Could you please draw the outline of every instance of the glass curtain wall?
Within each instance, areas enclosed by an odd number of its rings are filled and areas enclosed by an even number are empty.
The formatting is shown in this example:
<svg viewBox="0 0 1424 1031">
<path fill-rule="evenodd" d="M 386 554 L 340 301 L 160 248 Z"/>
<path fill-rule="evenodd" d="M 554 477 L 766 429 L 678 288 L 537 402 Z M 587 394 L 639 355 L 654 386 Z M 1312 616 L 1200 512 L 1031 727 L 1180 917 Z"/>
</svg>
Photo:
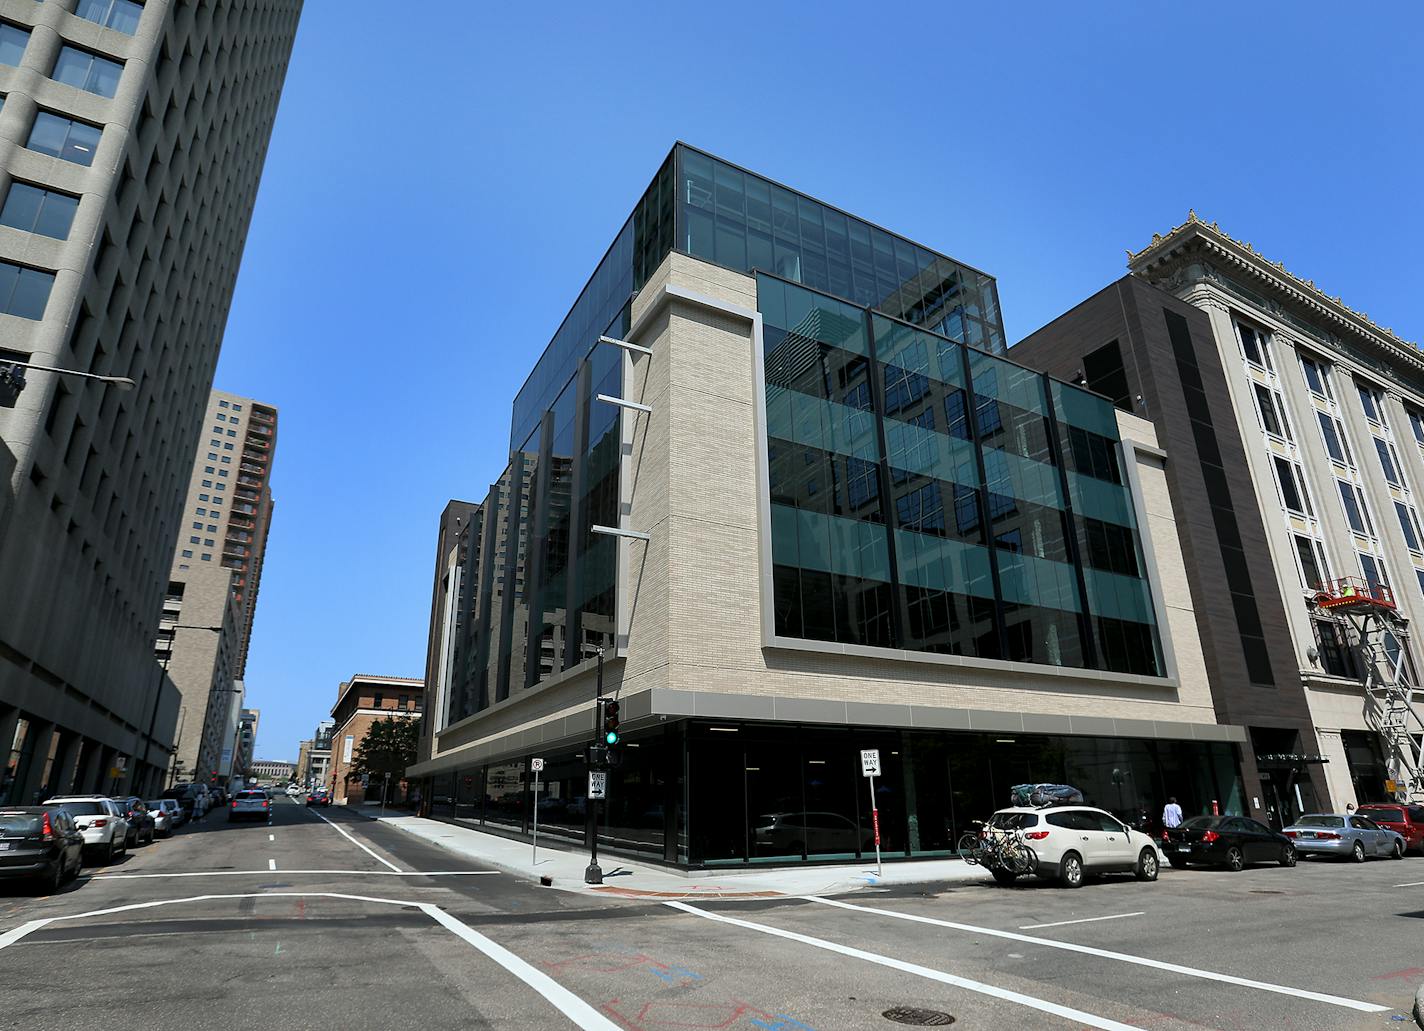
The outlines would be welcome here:
<svg viewBox="0 0 1424 1031">
<path fill-rule="evenodd" d="M 1131 499 L 1121 470 L 1115 412 L 1110 402 L 999 358 L 769 275 L 758 275 L 758 302 L 763 318 L 775 625 L 780 636 L 1162 676 L 1159 642 Z"/>
<path fill-rule="evenodd" d="M 879 748 L 883 775 L 873 783 L 885 858 L 949 855 L 957 838 L 1009 802 L 1009 788 L 1022 783 L 1065 782 L 1080 787 L 1088 804 L 1106 809 L 1128 823 L 1157 833 L 1166 798 L 1176 795 L 1188 816 L 1210 812 L 1214 800 L 1226 813 L 1243 813 L 1234 746 L 1222 743 L 854 728 L 763 726 L 740 724 L 693 725 L 687 732 L 690 862 L 699 865 L 852 860 L 874 856 L 869 780 L 860 773 L 859 748 Z"/>
<path fill-rule="evenodd" d="M 925 327 L 959 342 L 999 353 L 1006 348 L 994 279 L 832 207 L 681 144 L 677 149 L 677 251 L 742 272 L 764 271 Z"/>
</svg>

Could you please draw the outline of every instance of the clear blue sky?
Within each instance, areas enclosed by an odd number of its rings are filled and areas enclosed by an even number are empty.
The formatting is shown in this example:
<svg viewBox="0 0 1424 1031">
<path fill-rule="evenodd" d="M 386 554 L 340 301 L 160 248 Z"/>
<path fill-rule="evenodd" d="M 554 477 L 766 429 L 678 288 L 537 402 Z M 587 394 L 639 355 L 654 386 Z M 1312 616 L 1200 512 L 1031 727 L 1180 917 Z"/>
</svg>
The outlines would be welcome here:
<svg viewBox="0 0 1424 1031">
<path fill-rule="evenodd" d="M 436 520 L 447 498 L 480 499 L 505 464 L 511 398 L 674 140 L 682 138 L 959 258 L 998 277 L 1008 338 L 1015 341 L 1124 273 L 1124 253 L 1183 220 L 1189 208 L 1412 341 L 1424 339 L 1421 78 L 1424 20 L 1413 2 L 1347 11 L 1337 5 L 1208 3 L 821 5 L 761 3 L 586 5 L 454 5 L 467 19 L 440 18 L 440 33 L 383 34 L 382 21 L 398 8 L 308 0 L 271 146 L 215 383 L 280 406 L 274 485 L 276 505 L 248 668 L 249 703 L 262 710 L 258 755 L 291 759 L 353 672 L 423 675 Z"/>
</svg>

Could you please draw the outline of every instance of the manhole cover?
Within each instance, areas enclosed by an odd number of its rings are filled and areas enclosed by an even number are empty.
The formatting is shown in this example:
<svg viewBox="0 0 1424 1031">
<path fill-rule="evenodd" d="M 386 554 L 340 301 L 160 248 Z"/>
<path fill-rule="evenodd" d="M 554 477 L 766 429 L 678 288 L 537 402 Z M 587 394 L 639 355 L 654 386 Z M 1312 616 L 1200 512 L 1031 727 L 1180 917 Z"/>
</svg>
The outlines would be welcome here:
<svg viewBox="0 0 1424 1031">
<path fill-rule="evenodd" d="M 947 1026 L 955 1022 L 955 1018 L 946 1012 L 913 1007 L 894 1007 L 883 1012 L 882 1016 L 889 1020 L 903 1025 L 920 1026 Z"/>
</svg>

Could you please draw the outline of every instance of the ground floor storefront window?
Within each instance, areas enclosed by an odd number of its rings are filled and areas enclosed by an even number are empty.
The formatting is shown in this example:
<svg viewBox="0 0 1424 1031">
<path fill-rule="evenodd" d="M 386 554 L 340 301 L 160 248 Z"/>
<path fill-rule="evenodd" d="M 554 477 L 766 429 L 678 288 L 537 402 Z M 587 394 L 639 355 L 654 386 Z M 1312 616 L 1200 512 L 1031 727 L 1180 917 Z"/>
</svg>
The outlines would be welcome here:
<svg viewBox="0 0 1424 1031">
<path fill-rule="evenodd" d="M 1070 783 L 1081 789 L 1086 799 L 1134 826 L 1156 831 L 1166 799 L 1175 796 L 1186 814 L 1245 813 L 1236 746 L 1211 742 L 807 726 L 783 724 L 684 721 L 626 738 L 621 765 L 608 774 L 608 798 L 597 807 L 600 848 L 693 866 L 857 860 L 874 853 L 871 782 L 861 774 L 860 750 L 879 749 L 882 774 L 874 780 L 874 808 L 878 810 L 882 854 L 887 858 L 948 856 L 957 838 L 1009 802 L 1010 787 L 1024 783 Z M 540 839 L 587 845 L 591 836 L 588 773 L 581 749 L 545 754 L 536 794 L 528 757 L 472 767 L 430 780 L 431 815 L 528 837 L 537 811 Z"/>
</svg>

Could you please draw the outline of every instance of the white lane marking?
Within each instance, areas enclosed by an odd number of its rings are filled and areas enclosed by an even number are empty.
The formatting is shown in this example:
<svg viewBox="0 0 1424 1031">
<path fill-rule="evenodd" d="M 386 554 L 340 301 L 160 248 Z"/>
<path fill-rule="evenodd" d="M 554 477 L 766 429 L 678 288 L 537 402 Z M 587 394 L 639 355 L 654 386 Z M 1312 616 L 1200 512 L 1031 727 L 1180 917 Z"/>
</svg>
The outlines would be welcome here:
<svg viewBox="0 0 1424 1031">
<path fill-rule="evenodd" d="M 1061 949 L 1210 980 L 1311 1000 L 1366 1012 L 1389 1012 L 1388 1007 L 1332 995 L 1229 975 L 1197 968 L 1110 951 L 1063 941 L 1024 935 L 981 926 L 964 924 L 890 910 L 850 904 L 830 899 L 806 896 L 804 900 L 863 913 L 868 913 Z"/>
<path fill-rule="evenodd" d="M 537 991 L 579 1027 L 597 1029 L 601 1031 L 620 1031 L 619 1026 L 601 1014 L 581 998 L 506 949 L 433 904 L 425 903 L 419 907 L 438 922 Z"/>
<path fill-rule="evenodd" d="M 275 840 L 275 834 L 269 834 L 269 842 L 274 842 Z"/>
<path fill-rule="evenodd" d="M 1410 882 L 1393 886 L 1397 888 L 1407 887 L 1424 886 L 1424 880 L 1419 882 Z"/>
<path fill-rule="evenodd" d="M 400 871 L 399 867 L 380 856 L 364 844 L 359 841 L 338 824 L 330 820 L 317 811 L 312 813 L 324 822 L 333 827 L 340 833 L 372 857 L 393 870 Z"/>
<path fill-rule="evenodd" d="M 369 870 L 361 871 L 329 869 L 282 870 L 283 876 L 302 874 L 311 875 L 426 877 L 484 875 L 497 875 L 501 871 L 489 870 L 459 871 L 401 871 Z M 148 879 L 229 876 L 264 876 L 268 871 L 225 871 L 208 871 L 141 874 L 101 874 L 88 876 L 88 881 L 99 881 L 125 879 Z"/>
<path fill-rule="evenodd" d="M 847 946 L 838 943 L 703 910 L 681 902 L 667 901 L 664 905 L 708 919 L 794 941 L 953 986 L 1014 1003 L 1071 1020 L 1078 1024 L 1107 1031 L 1141 1031 L 1136 1027 L 1031 996 L 953 975 L 945 972 Z"/>
<path fill-rule="evenodd" d="M 268 867 L 269 871 L 276 871 L 277 868 L 275 859 L 269 859 Z"/>
<path fill-rule="evenodd" d="M 34 931 L 49 924 L 53 918 L 43 918 L 30 921 L 0 936 L 0 949 L 7 947 Z"/>
<path fill-rule="evenodd" d="M 1144 915 L 1146 911 L 1089 918 L 1028 925 L 1020 925 L 1019 929 L 1039 929 L 1093 922 L 1120 919 Z"/>
<path fill-rule="evenodd" d="M 325 892 L 274 892 L 197 896 L 188 898 L 151 901 L 74 914 L 66 914 L 28 922 L 0 937 L 0 950 L 10 945 L 43 926 L 59 920 L 71 920 L 193 902 L 254 898 L 299 898 L 322 897 L 407 907 L 419 910 L 493 960 L 531 987 L 579 1028 L 589 1031 L 621 1031 L 621 1027 L 608 1019 L 579 997 L 511 952 L 433 904 L 413 901 Z"/>
</svg>

